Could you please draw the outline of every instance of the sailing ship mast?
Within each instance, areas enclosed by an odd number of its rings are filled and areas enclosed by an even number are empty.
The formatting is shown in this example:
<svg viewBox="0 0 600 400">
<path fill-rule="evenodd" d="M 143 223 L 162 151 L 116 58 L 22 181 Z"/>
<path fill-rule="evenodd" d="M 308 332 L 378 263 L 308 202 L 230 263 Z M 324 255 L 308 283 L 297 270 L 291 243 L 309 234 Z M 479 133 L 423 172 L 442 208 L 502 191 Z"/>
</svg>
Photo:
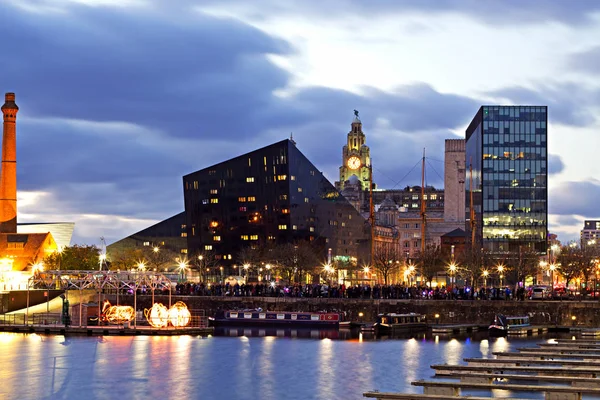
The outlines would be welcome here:
<svg viewBox="0 0 600 400">
<path fill-rule="evenodd" d="M 475 232 L 476 226 L 475 215 L 473 195 L 473 186 L 472 165 L 471 161 L 470 159 L 469 170 L 470 175 L 469 182 L 470 203 L 469 207 L 470 211 L 470 217 L 471 239 L 471 244 L 473 251 L 475 248 Z"/>
<path fill-rule="evenodd" d="M 425 253 L 426 243 L 426 212 L 425 189 L 425 147 L 423 150 L 422 166 L 421 195 L 421 253 Z"/>
<path fill-rule="evenodd" d="M 370 221 L 371 241 L 371 265 L 374 265 L 375 239 L 375 218 L 373 198 L 373 182 L 372 163 L 370 159 L 369 170 L 369 217 Z"/>
</svg>

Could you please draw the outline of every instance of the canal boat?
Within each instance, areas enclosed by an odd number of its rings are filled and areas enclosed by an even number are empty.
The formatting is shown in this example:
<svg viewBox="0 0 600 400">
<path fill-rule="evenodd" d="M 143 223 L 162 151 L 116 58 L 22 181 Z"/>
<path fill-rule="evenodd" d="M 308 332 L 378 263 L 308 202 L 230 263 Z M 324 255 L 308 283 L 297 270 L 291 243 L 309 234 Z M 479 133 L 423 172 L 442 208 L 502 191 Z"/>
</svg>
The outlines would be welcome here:
<svg viewBox="0 0 600 400">
<path fill-rule="evenodd" d="M 406 332 L 414 332 L 426 330 L 427 326 L 425 320 L 425 315 L 414 313 L 401 314 L 393 313 L 385 313 L 377 315 L 377 321 L 373 326 L 376 332 L 380 333 L 389 332 L 393 333 Z"/>
<path fill-rule="evenodd" d="M 298 328 L 306 327 L 307 328 L 325 328 L 334 329 L 339 327 L 340 317 L 339 313 L 319 312 L 297 312 L 275 311 L 264 311 L 260 309 L 254 310 L 236 310 L 220 311 L 213 317 L 209 318 L 209 324 L 217 327 L 224 326 L 236 326 L 240 327 L 249 326 L 282 326 Z"/>
<path fill-rule="evenodd" d="M 489 335 L 495 337 L 506 336 L 512 332 L 510 331 L 519 332 L 524 328 L 531 326 L 530 321 L 528 316 L 505 316 L 501 314 L 496 314 L 493 325 L 490 325 L 488 329 Z"/>
</svg>

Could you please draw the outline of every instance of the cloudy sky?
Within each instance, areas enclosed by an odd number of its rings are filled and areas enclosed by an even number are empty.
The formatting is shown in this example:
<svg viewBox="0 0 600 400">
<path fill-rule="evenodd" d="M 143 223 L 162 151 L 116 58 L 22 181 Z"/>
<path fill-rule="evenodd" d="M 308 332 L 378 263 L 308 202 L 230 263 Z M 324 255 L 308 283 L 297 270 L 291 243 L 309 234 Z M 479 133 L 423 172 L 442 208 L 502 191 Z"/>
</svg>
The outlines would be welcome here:
<svg viewBox="0 0 600 400">
<path fill-rule="evenodd" d="M 564 241 L 577 238 L 583 219 L 600 219 L 600 163 L 594 162 L 600 145 L 600 1 L 590 0 L 369 0 L 282 1 L 278 0 L 1 0 L 0 5 L 0 33 L 4 50 L 0 62 L 0 92 L 15 91 L 19 107 L 18 126 L 19 222 L 76 221 L 73 243 L 99 244 L 101 235 L 110 243 L 183 210 L 182 175 L 293 135 L 300 150 L 334 182 L 354 109 L 359 109 L 373 158 L 375 180 L 382 188 L 420 184 L 420 171 L 409 173 L 426 147 L 429 160 L 427 183 L 442 187 L 444 138 L 464 137 L 465 129 L 480 104 L 545 104 L 549 106 L 550 200 L 550 229 Z"/>
</svg>

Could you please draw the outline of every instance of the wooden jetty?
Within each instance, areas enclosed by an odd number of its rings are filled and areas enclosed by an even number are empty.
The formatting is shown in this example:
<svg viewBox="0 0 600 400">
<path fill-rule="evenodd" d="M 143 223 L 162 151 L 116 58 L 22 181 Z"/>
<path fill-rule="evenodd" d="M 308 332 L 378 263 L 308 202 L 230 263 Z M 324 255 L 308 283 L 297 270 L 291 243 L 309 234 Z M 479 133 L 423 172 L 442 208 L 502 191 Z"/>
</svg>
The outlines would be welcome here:
<svg viewBox="0 0 600 400">
<path fill-rule="evenodd" d="M 418 394 L 410 393 L 368 392 L 363 394 L 364 397 L 379 399 L 439 399 L 490 399 L 494 390 L 510 390 L 510 398 L 514 400 L 513 394 L 539 393 L 547 400 L 579 400 L 589 398 L 600 398 L 600 341 L 585 339 L 576 340 L 562 340 L 538 344 L 538 347 L 526 348 L 518 348 L 516 352 L 493 352 L 494 358 L 463 358 L 467 365 L 432 365 L 436 378 L 444 378 L 444 380 L 417 380 L 410 383 L 414 386 L 423 387 L 423 392 Z M 490 391 L 490 397 L 473 397 L 467 394 L 475 390 L 481 396 L 481 391 Z"/>
<path fill-rule="evenodd" d="M 79 336 L 136 336 L 140 335 L 159 336 L 192 335 L 196 335 L 205 336 L 213 333 L 214 327 L 190 327 L 176 328 L 172 327 L 164 328 L 157 328 L 142 326 L 125 328 L 124 326 L 108 325 L 110 326 L 67 327 L 60 325 L 0 325 L 0 332 L 27 333 L 32 333 L 52 335 Z"/>
</svg>

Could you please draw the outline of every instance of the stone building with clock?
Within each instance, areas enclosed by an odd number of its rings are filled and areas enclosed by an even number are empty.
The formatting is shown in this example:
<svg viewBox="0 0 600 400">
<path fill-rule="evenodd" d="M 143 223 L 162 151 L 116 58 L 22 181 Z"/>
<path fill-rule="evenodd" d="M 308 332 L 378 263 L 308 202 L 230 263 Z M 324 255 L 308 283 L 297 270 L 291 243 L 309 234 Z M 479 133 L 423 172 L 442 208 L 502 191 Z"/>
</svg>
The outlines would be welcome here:
<svg viewBox="0 0 600 400">
<path fill-rule="evenodd" d="M 355 117 L 351 124 L 351 129 L 347 136 L 347 143 L 343 146 L 342 153 L 342 165 L 339 170 L 339 181 L 335 182 L 336 190 L 343 191 L 351 177 L 356 176 L 359 185 L 359 189 L 363 190 L 367 190 L 369 186 L 369 179 L 371 163 L 370 154 L 370 150 L 366 143 L 366 137 L 362 130 L 362 123 L 358 116 L 358 112 L 356 112 Z M 351 184 L 355 184 L 356 180 L 352 180 Z"/>
</svg>

